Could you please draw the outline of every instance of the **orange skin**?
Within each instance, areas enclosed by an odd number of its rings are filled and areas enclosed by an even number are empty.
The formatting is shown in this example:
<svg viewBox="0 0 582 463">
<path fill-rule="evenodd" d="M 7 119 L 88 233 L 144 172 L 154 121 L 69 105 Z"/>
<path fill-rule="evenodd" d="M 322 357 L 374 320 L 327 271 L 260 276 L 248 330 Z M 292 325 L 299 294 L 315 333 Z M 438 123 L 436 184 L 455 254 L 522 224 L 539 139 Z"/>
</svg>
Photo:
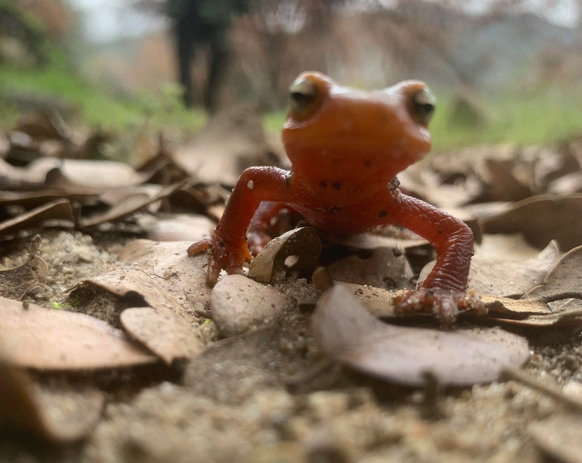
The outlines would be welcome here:
<svg viewBox="0 0 582 463">
<path fill-rule="evenodd" d="M 243 172 L 228 203 L 221 221 L 209 237 L 190 246 L 187 253 L 194 255 L 211 248 L 212 252 L 208 268 L 208 283 L 214 286 L 222 269 L 231 274 L 242 273 L 243 262 L 252 260 L 246 240 L 247 228 L 261 202 L 276 202 L 300 212 L 307 222 L 318 229 L 331 234 L 357 234 L 380 225 L 397 224 L 409 229 L 427 240 L 436 248 L 437 262 L 430 274 L 418 289 L 397 301 L 396 309 L 400 312 L 434 312 L 444 325 L 452 323 L 459 309 L 476 306 L 477 297 L 465 295 L 473 246 L 473 233 L 463 222 L 420 200 L 404 194 L 398 187 L 397 174 L 423 157 L 431 149 L 431 136 L 426 126 L 414 111 L 412 100 L 415 94 L 427 87 L 422 81 L 406 81 L 382 91 L 368 92 L 342 87 L 325 75 L 313 72 L 301 74 L 298 79 L 308 80 L 316 90 L 316 98 L 306 110 L 290 110 L 281 134 L 285 150 L 292 164 L 291 171 L 270 167 L 252 167 Z"/>
</svg>

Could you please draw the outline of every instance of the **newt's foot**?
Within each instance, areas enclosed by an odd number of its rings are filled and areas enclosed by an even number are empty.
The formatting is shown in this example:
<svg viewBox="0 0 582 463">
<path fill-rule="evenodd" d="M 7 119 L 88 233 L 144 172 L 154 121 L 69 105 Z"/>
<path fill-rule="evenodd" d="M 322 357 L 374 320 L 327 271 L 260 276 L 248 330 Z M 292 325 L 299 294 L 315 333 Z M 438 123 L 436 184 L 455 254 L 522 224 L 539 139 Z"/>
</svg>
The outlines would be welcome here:
<svg viewBox="0 0 582 463">
<path fill-rule="evenodd" d="M 479 297 L 472 291 L 465 293 L 433 288 L 434 289 L 420 288 L 395 299 L 394 311 L 399 314 L 412 313 L 432 313 L 438 317 L 442 325 L 447 326 L 454 323 L 459 312 L 465 310 L 472 310 L 478 314 L 484 314 L 486 311 L 483 303 Z"/>
<path fill-rule="evenodd" d="M 190 256 L 199 254 L 209 249 L 212 250 L 208 265 L 207 274 L 207 282 L 209 286 L 213 287 L 216 283 L 222 269 L 225 269 L 228 274 L 242 274 L 242 267 L 244 263 L 253 260 L 249 252 L 245 241 L 239 246 L 230 244 L 215 232 L 190 246 L 187 251 Z"/>
</svg>

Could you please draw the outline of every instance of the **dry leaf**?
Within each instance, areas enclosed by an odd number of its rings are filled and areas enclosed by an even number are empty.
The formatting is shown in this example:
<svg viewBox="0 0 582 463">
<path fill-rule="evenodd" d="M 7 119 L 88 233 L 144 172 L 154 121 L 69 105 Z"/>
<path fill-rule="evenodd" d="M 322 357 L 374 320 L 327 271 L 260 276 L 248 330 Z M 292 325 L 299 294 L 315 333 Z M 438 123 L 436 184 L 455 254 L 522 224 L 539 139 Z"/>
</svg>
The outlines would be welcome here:
<svg viewBox="0 0 582 463">
<path fill-rule="evenodd" d="M 201 349 L 201 344 L 194 339 L 195 331 L 185 324 L 177 321 L 172 312 L 161 313 L 152 308 L 146 307 L 139 308 L 130 308 L 123 311 L 120 316 L 120 320 L 123 327 L 134 338 L 148 348 L 168 365 L 172 364 L 174 360 L 186 358 L 188 359 L 198 355 Z"/>
<path fill-rule="evenodd" d="M 122 201 L 114 206 L 106 212 L 85 219 L 81 219 L 80 226 L 81 230 L 86 230 L 97 226 L 105 222 L 111 222 L 119 220 L 159 200 L 167 197 L 181 187 L 184 182 L 183 181 L 164 188 L 156 195 L 152 197 L 144 193 L 140 193 L 128 196 Z"/>
<path fill-rule="evenodd" d="M 0 329 L 4 343 L 11 354 L 11 362 L 18 366 L 43 370 L 80 370 L 124 367 L 152 363 L 157 359 L 127 341 L 121 331 L 113 328 L 104 322 L 84 314 L 54 310 L 48 310 L 33 304 L 24 305 L 20 302 L 0 297 Z"/>
<path fill-rule="evenodd" d="M 48 273 L 48 265 L 43 259 L 37 256 L 30 256 L 29 260 L 23 264 L 17 267 L 6 269 L 0 269 L 0 296 L 11 299 L 21 300 L 32 287 L 43 283 Z"/>
<path fill-rule="evenodd" d="M 491 194 L 496 201 L 518 201 L 530 197 L 532 193 L 529 187 L 520 183 L 515 177 L 505 163 L 492 159 L 485 159 L 485 166 L 487 173 L 486 182 L 491 189 Z"/>
<path fill-rule="evenodd" d="M 191 243 L 187 242 L 172 242 L 162 243 L 145 240 L 135 240 L 126 246 L 119 255 L 119 261 L 129 263 L 131 268 L 136 268 L 148 275 L 150 279 L 149 284 L 154 283 L 166 297 L 175 301 L 184 309 L 189 312 L 194 312 L 208 305 L 210 290 L 206 282 L 206 266 L 208 261 L 206 255 L 194 256 L 188 256 L 186 251 Z M 153 302 L 148 300 L 152 307 L 158 308 Z M 113 279 L 111 283 L 114 287 L 117 281 Z M 122 274 L 123 268 L 119 267 Z"/>
<path fill-rule="evenodd" d="M 119 297 L 124 297 L 131 293 L 141 296 L 144 300 L 156 312 L 133 310 L 124 316 L 122 311 L 122 323 L 124 328 L 134 337 L 170 365 L 174 360 L 188 355 L 196 355 L 200 349 L 200 341 L 197 335 L 197 328 L 190 326 L 194 319 L 186 313 L 183 306 L 170 294 L 157 284 L 159 280 L 140 270 L 122 265 L 114 270 L 85 281 L 73 289 L 74 291 L 90 285 L 94 285 L 106 290 Z M 151 335 L 158 325 L 164 328 L 155 336 Z"/>
<path fill-rule="evenodd" d="M 493 253 L 495 246 L 490 246 L 481 255 L 477 247 L 476 255 L 472 258 L 469 276 L 469 288 L 473 289 L 479 294 L 488 294 L 500 297 L 506 297 L 521 296 L 535 286 L 539 284 L 555 264 L 559 257 L 559 252 L 556 245 L 552 242 L 536 256 L 527 260 L 519 260 L 519 256 L 528 256 L 527 248 L 519 248 L 519 241 L 512 237 L 507 237 L 508 245 L 516 244 L 513 255 L 509 252 L 504 252 L 505 247 L 498 238 L 493 241 L 499 245 L 499 252 Z M 422 271 L 419 277 L 419 284 L 423 281 L 434 266 L 434 262 L 430 262 Z"/>
<path fill-rule="evenodd" d="M 0 222 L 0 235 L 5 235 L 12 234 L 20 230 L 38 225 L 40 223 L 51 220 L 55 220 L 59 221 L 59 226 L 64 227 L 64 226 L 72 228 L 74 225 L 74 220 L 73 211 L 70 202 L 66 199 L 59 199 L 47 203 L 43 205 L 33 209 L 14 218 Z"/>
<path fill-rule="evenodd" d="M 517 300 L 513 299 L 487 295 L 479 295 L 486 308 L 488 317 L 520 317 L 534 315 L 552 314 L 553 312 L 549 306 L 545 303 L 540 301 Z"/>
<path fill-rule="evenodd" d="M 413 272 L 404 255 L 403 251 L 397 249 L 381 248 L 376 248 L 371 251 L 371 255 L 365 258 L 361 258 L 356 255 L 349 256 L 339 260 L 326 267 L 328 273 L 333 280 L 348 283 L 374 286 L 378 288 L 395 289 L 400 289 L 404 288 L 413 289 L 414 285 L 412 283 Z"/>
<path fill-rule="evenodd" d="M 6 428 L 12 431 L 18 430 L 30 433 L 53 443 L 62 444 L 70 443 L 87 437 L 99 422 L 104 403 L 104 396 L 98 390 L 86 389 L 77 391 L 70 388 L 56 387 L 51 388 L 35 386 L 23 371 L 4 360 L 0 360 L 0 369 L 0 427 Z"/>
<path fill-rule="evenodd" d="M 310 227 L 304 227 L 291 230 L 270 241 L 251 263 L 249 270 L 249 277 L 263 283 L 269 283 L 278 280 L 288 272 L 297 272 L 302 275 L 311 275 L 317 266 L 317 262 L 321 251 L 321 243 L 314 228 Z"/>
<path fill-rule="evenodd" d="M 393 382 L 416 387 L 425 385 L 427 373 L 437 378 L 441 385 L 463 386 L 496 380 L 505 365 L 520 366 L 529 358 L 529 349 L 526 340 L 498 329 L 462 331 L 446 331 L 399 327 L 383 324 L 363 309 L 347 288 L 337 284 L 325 293 L 319 301 L 313 319 L 314 335 L 326 353 L 357 370 Z"/>
<path fill-rule="evenodd" d="M 21 116 L 13 130 L 24 133 L 35 139 L 58 140 L 63 140 L 67 139 L 69 130 L 60 116 L 56 111 L 47 112 L 43 111 L 39 112 L 29 113 Z"/>
<path fill-rule="evenodd" d="M 495 216 L 483 220 L 483 228 L 485 233 L 516 233 L 521 232 L 528 242 L 540 248 L 544 247 L 553 239 L 557 240 L 561 249 L 567 251 L 582 244 L 582 235 L 579 231 L 582 227 L 582 193 L 563 196 L 554 196 L 544 195 L 532 197 L 514 204 L 507 211 Z"/>
<path fill-rule="evenodd" d="M 288 306 L 289 302 L 284 294 L 272 287 L 263 285 L 241 275 L 228 275 L 218 282 L 211 293 L 210 304 L 212 317 L 224 337 L 229 337 L 239 335 L 276 317 Z"/>
<path fill-rule="evenodd" d="M 582 246 L 571 250 L 560 259 L 546 276 L 542 284 L 532 289 L 524 295 L 524 299 L 533 298 L 554 297 L 562 295 L 561 299 L 576 297 L 582 299 Z"/>
</svg>

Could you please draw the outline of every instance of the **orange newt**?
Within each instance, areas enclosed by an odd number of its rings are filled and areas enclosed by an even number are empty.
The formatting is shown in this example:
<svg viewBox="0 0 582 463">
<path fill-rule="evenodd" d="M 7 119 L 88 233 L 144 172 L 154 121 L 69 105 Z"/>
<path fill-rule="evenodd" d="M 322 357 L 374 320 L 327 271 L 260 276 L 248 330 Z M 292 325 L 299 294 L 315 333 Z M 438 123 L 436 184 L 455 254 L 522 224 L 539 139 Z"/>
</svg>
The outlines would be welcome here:
<svg viewBox="0 0 582 463">
<path fill-rule="evenodd" d="M 436 100 L 425 83 L 418 81 L 405 81 L 382 91 L 369 92 L 343 87 L 324 74 L 308 72 L 300 75 L 290 87 L 290 109 L 282 131 L 283 144 L 293 167 L 290 171 L 272 167 L 252 167 L 243 172 L 228 202 L 222 219 L 211 235 L 189 247 L 188 254 L 193 255 L 212 249 L 208 270 L 208 283 L 214 286 L 222 269 L 230 274 L 241 273 L 244 262 L 252 259 L 246 239 L 249 224 L 260 205 L 260 219 L 253 220 L 254 226 L 285 205 L 301 213 L 307 222 L 318 229 L 331 234 L 356 234 L 380 225 L 397 224 L 409 229 L 429 241 L 436 249 L 437 261 L 432 271 L 418 289 L 409 293 L 398 301 L 396 308 L 398 312 L 433 312 L 445 325 L 453 322 L 459 309 L 482 308 L 478 297 L 466 294 L 468 276 L 474 241 L 472 232 L 463 222 L 423 201 L 404 194 L 400 189 L 396 175 L 428 153 L 431 147 L 431 136 L 427 128 L 435 109 Z"/>
</svg>

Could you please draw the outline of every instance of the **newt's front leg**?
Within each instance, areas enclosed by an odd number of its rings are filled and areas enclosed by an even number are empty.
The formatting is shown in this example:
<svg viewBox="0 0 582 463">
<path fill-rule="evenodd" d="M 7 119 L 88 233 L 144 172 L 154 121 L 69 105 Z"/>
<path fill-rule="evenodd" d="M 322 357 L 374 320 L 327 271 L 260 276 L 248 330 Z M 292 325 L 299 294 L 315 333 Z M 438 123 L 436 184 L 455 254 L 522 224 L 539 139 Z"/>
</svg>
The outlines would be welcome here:
<svg viewBox="0 0 582 463">
<path fill-rule="evenodd" d="M 471 259 L 473 251 L 474 240 L 472 232 L 466 224 L 454 217 L 421 200 L 409 196 L 399 192 L 394 205 L 393 220 L 428 240 L 436 248 L 437 260 L 433 269 L 418 289 L 399 299 L 395 307 L 397 312 L 431 312 L 436 314 L 444 326 L 453 323 L 459 310 L 470 309 L 480 312 L 484 310 L 482 302 L 475 295 L 466 293 Z"/>
<path fill-rule="evenodd" d="M 212 254 L 208 266 L 208 282 L 212 287 L 216 282 L 222 269 L 226 269 L 228 274 L 242 273 L 243 262 L 252 260 L 247 244 L 246 237 L 247 228 L 256 210 L 262 201 L 270 201 L 283 202 L 290 197 L 288 180 L 291 172 L 272 167 L 254 167 L 245 170 L 238 181 L 226 207 L 224 214 L 215 230 L 206 238 L 191 245 L 188 249 L 188 255 L 195 255 L 208 249 L 212 248 Z"/>
</svg>

